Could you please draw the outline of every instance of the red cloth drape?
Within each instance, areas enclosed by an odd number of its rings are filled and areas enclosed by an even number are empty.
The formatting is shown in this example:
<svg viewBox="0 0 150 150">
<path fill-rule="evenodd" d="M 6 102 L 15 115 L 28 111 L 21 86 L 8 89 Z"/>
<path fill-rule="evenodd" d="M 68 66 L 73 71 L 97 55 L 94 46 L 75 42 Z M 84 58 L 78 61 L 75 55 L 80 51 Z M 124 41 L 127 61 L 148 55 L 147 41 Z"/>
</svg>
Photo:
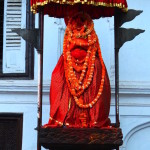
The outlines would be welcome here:
<svg viewBox="0 0 150 150">
<path fill-rule="evenodd" d="M 87 116 L 88 116 L 87 121 L 88 127 L 106 127 L 110 125 L 110 119 L 108 118 L 109 114 L 110 104 L 110 98 L 111 96 L 109 79 L 106 71 L 104 86 L 103 93 L 97 102 L 92 108 L 86 109 L 82 109 L 77 106 L 74 100 L 74 99 L 70 93 L 68 87 L 65 77 L 64 64 L 63 56 L 61 56 L 52 74 L 50 92 L 50 118 L 48 124 L 44 125 L 44 127 L 55 127 L 65 125 L 68 127 L 74 127 L 78 128 L 82 127 L 82 124 L 80 118 L 80 114 L 83 113 Z M 102 67 L 100 61 L 98 57 L 96 57 L 95 64 L 93 80 L 91 84 L 88 89 L 84 92 L 84 102 L 87 103 L 91 102 L 94 99 L 98 92 L 101 80 Z M 70 104 L 70 108 L 69 110 L 69 106 Z"/>
<path fill-rule="evenodd" d="M 126 0 L 31 0 L 31 9 L 34 13 L 38 12 L 40 7 L 43 6 L 44 10 L 44 14 L 48 14 L 50 16 L 54 17 L 63 18 L 67 16 L 70 16 L 76 13 L 76 12 L 83 11 L 87 13 L 91 16 L 92 19 L 96 19 L 102 17 L 106 17 L 113 16 L 114 14 L 114 8 L 118 8 L 122 10 L 123 11 L 127 11 L 127 4 Z"/>
</svg>

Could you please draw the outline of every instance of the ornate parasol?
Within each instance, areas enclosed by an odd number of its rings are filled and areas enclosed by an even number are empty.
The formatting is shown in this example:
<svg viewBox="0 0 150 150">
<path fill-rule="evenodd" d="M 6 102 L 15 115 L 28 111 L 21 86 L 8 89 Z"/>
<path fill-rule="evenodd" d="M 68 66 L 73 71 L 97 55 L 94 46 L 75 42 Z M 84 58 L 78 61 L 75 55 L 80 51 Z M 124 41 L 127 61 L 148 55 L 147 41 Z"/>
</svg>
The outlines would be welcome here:
<svg viewBox="0 0 150 150">
<path fill-rule="evenodd" d="M 91 16 L 92 19 L 96 19 L 102 17 L 109 17 L 114 15 L 114 12 L 115 8 L 118 8 L 124 12 L 127 12 L 127 4 L 126 0 L 31 0 L 31 9 L 34 13 L 39 12 L 40 9 L 43 5 L 44 9 L 44 14 L 48 14 L 50 16 L 60 18 L 64 18 L 64 17 L 72 15 L 77 12 L 82 11 L 86 12 L 87 13 Z"/>
</svg>

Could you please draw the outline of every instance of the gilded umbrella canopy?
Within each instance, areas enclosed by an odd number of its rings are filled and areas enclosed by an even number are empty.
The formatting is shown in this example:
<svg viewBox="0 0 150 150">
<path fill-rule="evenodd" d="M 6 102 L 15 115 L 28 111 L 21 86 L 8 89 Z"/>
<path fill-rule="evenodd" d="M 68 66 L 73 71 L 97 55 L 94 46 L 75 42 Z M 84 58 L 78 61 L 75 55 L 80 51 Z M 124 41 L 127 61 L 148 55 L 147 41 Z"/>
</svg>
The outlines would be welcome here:
<svg viewBox="0 0 150 150">
<path fill-rule="evenodd" d="M 116 7 L 124 12 L 128 11 L 127 10 L 127 4 L 126 0 L 31 0 L 31 10 L 35 13 L 39 11 L 39 9 L 43 7 L 44 9 L 44 14 L 48 14 L 50 16 L 59 18 L 63 18 L 65 17 L 74 15 L 75 13 L 83 11 L 84 12 L 88 13 L 91 17 L 93 19 L 97 19 L 101 17 L 110 17 L 114 15 L 114 11 Z"/>
</svg>

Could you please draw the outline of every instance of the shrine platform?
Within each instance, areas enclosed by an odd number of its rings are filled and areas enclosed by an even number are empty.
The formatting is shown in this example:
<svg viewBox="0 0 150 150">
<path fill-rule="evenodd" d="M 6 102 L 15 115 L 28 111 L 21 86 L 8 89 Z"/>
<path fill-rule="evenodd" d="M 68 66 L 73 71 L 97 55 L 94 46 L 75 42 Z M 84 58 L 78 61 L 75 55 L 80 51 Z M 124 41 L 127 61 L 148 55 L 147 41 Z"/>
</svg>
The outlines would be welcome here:
<svg viewBox="0 0 150 150">
<path fill-rule="evenodd" d="M 40 128 L 39 131 L 39 139 L 40 145 L 47 149 L 56 150 L 101 150 L 112 150 L 114 149 L 119 150 L 119 145 L 120 147 L 123 143 L 122 137 L 123 138 L 122 132 L 120 128 L 116 128 L 112 127 L 113 128 L 100 128 L 102 129 L 96 128 Z"/>
</svg>

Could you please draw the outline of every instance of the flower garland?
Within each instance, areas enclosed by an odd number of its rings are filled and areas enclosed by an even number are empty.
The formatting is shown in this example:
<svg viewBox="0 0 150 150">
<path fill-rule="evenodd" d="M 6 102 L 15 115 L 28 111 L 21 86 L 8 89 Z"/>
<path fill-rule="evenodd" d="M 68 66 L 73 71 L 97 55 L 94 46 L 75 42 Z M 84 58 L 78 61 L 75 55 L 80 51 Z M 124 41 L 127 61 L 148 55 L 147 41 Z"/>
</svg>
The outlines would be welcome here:
<svg viewBox="0 0 150 150">
<path fill-rule="evenodd" d="M 87 14 L 79 13 L 78 14 L 71 18 L 68 23 L 65 33 L 63 46 L 64 66 L 65 71 L 65 75 L 69 90 L 72 95 L 73 96 L 76 103 L 80 108 L 92 108 L 92 107 L 98 100 L 102 93 L 104 84 L 105 72 L 105 68 L 101 53 L 101 51 L 99 45 L 98 38 L 94 30 L 94 24 L 90 17 Z M 91 83 L 93 78 L 95 61 L 96 54 L 98 51 L 99 58 L 102 66 L 102 70 L 101 83 L 96 97 L 91 102 L 87 104 L 83 104 L 83 95 L 84 91 L 88 88 Z M 71 51 L 70 47 L 71 43 L 74 47 L 86 47 L 87 49 L 87 53 L 85 58 L 81 60 L 76 59 L 71 55 Z M 87 39 L 87 42 L 79 42 L 74 39 L 81 38 Z M 80 77 L 77 77 L 76 73 L 80 73 Z"/>
</svg>

